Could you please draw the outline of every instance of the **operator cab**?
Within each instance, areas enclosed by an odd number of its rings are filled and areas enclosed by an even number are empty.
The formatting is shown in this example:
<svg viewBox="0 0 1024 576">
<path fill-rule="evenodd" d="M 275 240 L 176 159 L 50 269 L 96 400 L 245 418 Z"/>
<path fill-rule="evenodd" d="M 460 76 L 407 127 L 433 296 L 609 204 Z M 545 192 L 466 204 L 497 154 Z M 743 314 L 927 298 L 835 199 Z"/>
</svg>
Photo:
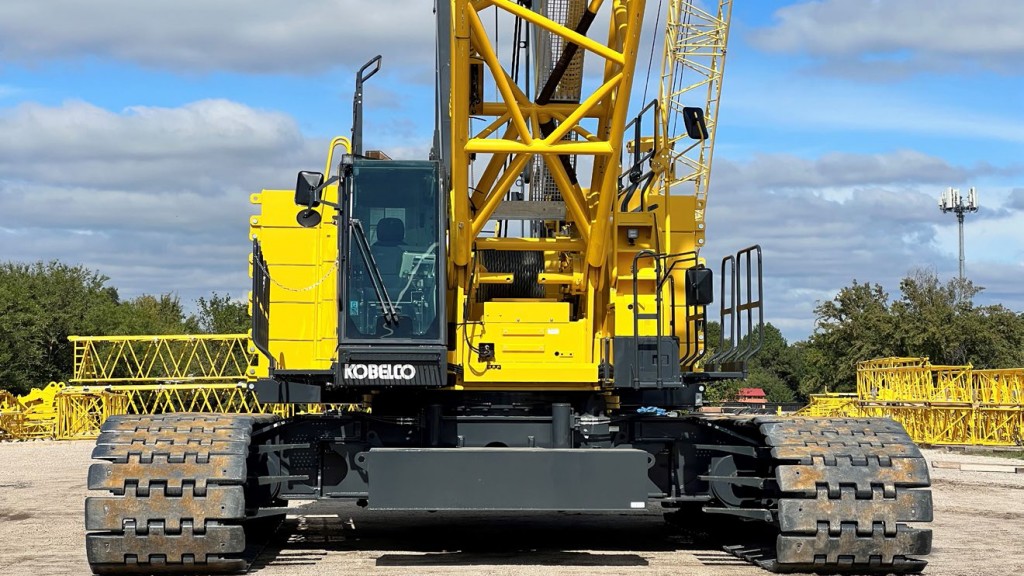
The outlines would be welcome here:
<svg viewBox="0 0 1024 576">
<path fill-rule="evenodd" d="M 339 267 L 338 304 L 338 355 L 335 367 L 335 385 L 346 387 L 373 387 L 403 385 L 437 387 L 447 384 L 444 298 L 445 226 L 438 163 L 431 161 L 376 160 L 349 154 L 343 157 L 338 176 L 325 181 L 321 173 L 301 172 L 297 180 L 295 202 L 306 206 L 296 218 L 304 226 L 320 225 L 320 217 L 314 208 L 324 203 L 337 211 Z M 319 192 L 334 181 L 339 181 L 339 204 L 324 201 Z"/>
<path fill-rule="evenodd" d="M 332 387 L 381 389 L 396 386 L 440 387 L 448 385 L 445 300 L 446 208 L 441 191 L 439 163 L 435 161 L 400 161 L 367 157 L 362 154 L 362 117 L 363 83 L 380 70 L 381 56 L 376 56 L 358 70 L 353 105 L 353 134 L 350 153 L 342 157 L 337 175 L 325 180 L 323 173 L 299 172 L 295 193 L 295 203 L 306 207 L 297 214 L 297 222 L 304 227 L 319 226 L 322 217 L 316 209 L 321 203 L 337 211 L 339 270 L 337 308 L 338 343 Z M 338 204 L 323 200 L 321 190 L 339 181 Z"/>
</svg>

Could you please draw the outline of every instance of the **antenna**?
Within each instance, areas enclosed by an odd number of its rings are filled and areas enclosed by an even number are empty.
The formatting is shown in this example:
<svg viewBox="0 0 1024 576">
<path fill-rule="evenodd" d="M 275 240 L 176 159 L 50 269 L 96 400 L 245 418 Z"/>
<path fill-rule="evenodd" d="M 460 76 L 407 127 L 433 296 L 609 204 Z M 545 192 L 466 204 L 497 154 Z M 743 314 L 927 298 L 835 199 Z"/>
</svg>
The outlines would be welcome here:
<svg viewBox="0 0 1024 576">
<path fill-rule="evenodd" d="M 964 234 L 963 229 L 965 212 L 978 212 L 978 205 L 975 187 L 971 187 L 968 192 L 965 205 L 964 199 L 959 190 L 950 187 L 940 195 L 939 204 L 940 210 L 944 213 L 952 212 L 956 214 L 959 228 L 959 276 L 960 280 L 964 280 L 964 264 L 965 260 L 964 251 Z"/>
</svg>

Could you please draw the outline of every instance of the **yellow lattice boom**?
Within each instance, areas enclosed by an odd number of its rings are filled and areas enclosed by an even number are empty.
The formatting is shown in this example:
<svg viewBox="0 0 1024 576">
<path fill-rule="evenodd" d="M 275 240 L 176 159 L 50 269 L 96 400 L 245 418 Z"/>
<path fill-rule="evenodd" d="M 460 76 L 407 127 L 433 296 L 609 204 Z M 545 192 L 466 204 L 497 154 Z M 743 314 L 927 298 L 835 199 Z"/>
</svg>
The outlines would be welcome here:
<svg viewBox="0 0 1024 576">
<path fill-rule="evenodd" d="M 796 412 L 796 415 L 814 417 L 848 417 L 865 416 L 859 405 L 859 400 L 856 394 L 832 393 L 811 395 L 811 401 L 808 405 Z"/>
<path fill-rule="evenodd" d="M 74 348 L 74 371 L 70 382 L 75 384 L 194 382 L 221 382 L 246 379 L 249 368 L 256 364 L 256 349 L 251 345 L 248 334 L 206 334 L 196 335 L 106 336 L 69 336 Z"/>
<path fill-rule="evenodd" d="M 235 383 L 224 382 L 218 383 L 209 382 L 188 384 L 124 384 L 101 387 L 82 386 L 74 388 L 83 394 L 100 392 L 121 395 L 125 400 L 125 413 L 136 414 L 154 414 L 178 412 L 267 413 L 274 413 L 273 407 L 259 404 L 253 393 L 245 382 Z"/>
<path fill-rule="evenodd" d="M 669 156 L 665 161 L 668 172 L 666 186 L 671 188 L 684 183 L 692 184 L 697 203 L 698 219 L 702 224 L 710 177 L 720 98 L 732 8 L 732 0 L 720 0 L 705 10 L 693 2 L 684 0 L 671 0 L 667 16 L 659 99 L 662 103 L 661 134 L 665 141 L 661 147 Z M 685 109 L 696 101 L 705 103 L 704 116 L 707 134 L 696 143 L 689 143 L 685 122 Z M 693 96 L 702 92 L 703 99 Z"/>
<path fill-rule="evenodd" d="M 60 428 L 58 438 L 93 438 L 98 434 L 100 425 L 110 414 L 148 414 L 196 412 L 203 413 L 245 413 L 249 414 L 268 413 L 276 414 L 284 418 L 300 414 L 309 414 L 357 409 L 355 405 L 315 404 L 263 404 L 258 401 L 254 392 L 246 382 L 222 383 L 203 382 L 192 384 L 121 384 L 102 387 L 77 386 L 66 388 L 59 398 L 63 403 L 59 412 L 62 419 L 69 422 Z M 74 432 L 64 432 L 65 428 Z"/>
<path fill-rule="evenodd" d="M 0 440 L 19 438 L 23 424 L 23 417 L 22 408 L 17 398 L 9 392 L 4 390 L 0 390 Z"/>
<path fill-rule="evenodd" d="M 973 375 L 978 383 L 977 390 L 978 394 L 977 401 L 986 404 L 1012 407 L 1024 405 L 1024 369 L 1011 369 L 1007 370 L 992 369 L 988 370 L 973 370 Z"/>
<path fill-rule="evenodd" d="M 260 404 L 250 384 L 257 374 L 257 356 L 247 334 L 216 335 L 76 336 L 69 337 L 74 346 L 73 376 L 69 384 L 52 382 L 47 386 L 18 397 L 0 390 L 0 439 L 31 439 L 38 438 L 83 439 L 96 437 L 102 424 L 109 416 L 117 414 L 152 414 L 177 412 L 272 413 L 287 417 L 297 414 L 360 409 L 357 405 L 309 404 Z"/>
<path fill-rule="evenodd" d="M 98 436 L 101 425 L 110 416 L 120 414 L 149 414 L 195 412 L 240 413 L 273 413 L 285 418 L 299 414 L 314 414 L 329 411 L 349 411 L 359 409 L 355 404 L 260 404 L 247 382 L 206 382 L 191 384 L 113 384 L 105 386 L 77 386 L 51 382 L 46 388 L 33 390 L 19 398 L 5 392 L 0 395 L 0 440 L 59 439 L 92 439 Z"/>
<path fill-rule="evenodd" d="M 861 399 L 874 401 L 925 402 L 972 402 L 971 366 L 939 366 L 930 364 L 926 358 L 883 358 L 858 363 L 857 378 L 858 394 Z"/>
<path fill-rule="evenodd" d="M 58 439 L 92 439 L 98 435 L 101 426 L 110 416 L 128 413 L 128 395 L 106 390 L 92 390 L 76 387 L 65 387 L 56 398 L 56 426 L 54 436 Z"/>
<path fill-rule="evenodd" d="M 882 358 L 857 363 L 857 393 L 853 395 L 826 394 L 812 396 L 810 404 L 799 413 L 814 416 L 887 416 L 901 423 L 916 442 L 930 444 L 1007 446 L 1024 445 L 1024 368 L 989 370 L 974 370 L 972 366 L 948 366 L 932 365 L 927 358 Z"/>
</svg>

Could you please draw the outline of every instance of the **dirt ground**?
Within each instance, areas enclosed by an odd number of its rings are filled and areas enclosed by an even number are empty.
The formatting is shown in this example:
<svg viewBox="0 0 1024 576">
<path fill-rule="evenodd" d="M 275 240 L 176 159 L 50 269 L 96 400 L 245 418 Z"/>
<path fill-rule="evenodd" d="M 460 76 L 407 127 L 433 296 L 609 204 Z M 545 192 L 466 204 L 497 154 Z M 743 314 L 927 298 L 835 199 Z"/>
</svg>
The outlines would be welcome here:
<svg viewBox="0 0 1024 576">
<path fill-rule="evenodd" d="M 250 573 L 262 576 L 308 576 L 333 574 L 430 575 L 590 575 L 661 575 L 734 576 L 766 574 L 713 547 L 686 542 L 664 530 L 660 511 L 605 515 L 549 514 L 503 515 L 486 514 L 370 513 L 347 504 L 314 504 L 289 519 L 254 564 Z M 91 442 L 40 442 L 0 443 L 0 574 L 7 576 L 89 575 L 83 548 L 83 507 Z M 932 468 L 934 508 L 934 549 L 925 573 L 931 575 L 1006 575 L 1024 573 L 1024 474 L 977 472 Z M 927 450 L 929 461 L 1024 464 L 995 458 Z"/>
</svg>

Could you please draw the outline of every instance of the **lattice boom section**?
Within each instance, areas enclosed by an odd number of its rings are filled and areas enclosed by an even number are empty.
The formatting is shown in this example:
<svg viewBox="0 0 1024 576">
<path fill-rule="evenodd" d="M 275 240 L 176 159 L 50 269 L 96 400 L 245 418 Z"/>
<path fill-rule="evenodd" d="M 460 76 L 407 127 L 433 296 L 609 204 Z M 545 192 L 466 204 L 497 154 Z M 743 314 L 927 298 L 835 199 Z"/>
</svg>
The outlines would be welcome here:
<svg viewBox="0 0 1024 576">
<path fill-rule="evenodd" d="M 85 391 L 66 387 L 56 399 L 56 412 L 57 416 L 55 436 L 58 439 L 91 439 L 96 437 L 102 424 L 111 416 L 128 413 L 128 396 L 119 393 L 106 391 Z"/>
<path fill-rule="evenodd" d="M 972 402 L 971 366 L 933 366 L 924 358 L 884 358 L 858 363 L 858 394 L 861 399 L 873 401 L 928 402 Z"/>
<path fill-rule="evenodd" d="M 72 383 L 77 384 L 160 382 L 210 382 L 246 379 L 250 367 L 256 364 L 256 350 L 250 343 L 248 334 L 192 335 L 69 337 L 74 346 L 74 365 Z"/>
<path fill-rule="evenodd" d="M 103 391 L 120 395 L 125 398 L 125 414 L 203 413 L 275 414 L 281 417 L 288 417 L 304 413 L 322 413 L 326 411 L 351 411 L 359 409 L 357 405 L 343 404 L 261 404 L 252 390 L 245 383 L 205 383 L 199 384 L 151 385 L 117 385 L 105 387 Z M 88 387 L 74 387 L 70 389 L 87 392 L 95 390 Z"/>
<path fill-rule="evenodd" d="M 16 396 L 4 391 L 0 391 L 0 439 L 16 439 L 20 440 L 53 438 L 57 417 L 56 399 L 66 385 L 62 382 L 50 382 L 46 387 L 34 388 L 26 394 Z"/>
<path fill-rule="evenodd" d="M 346 404 L 260 404 L 253 391 L 244 383 L 222 382 L 216 383 L 162 385 L 147 384 L 98 386 L 66 386 L 62 383 L 54 383 L 42 390 L 36 390 L 25 396 L 0 395 L 0 440 L 9 439 L 20 440 L 40 438 L 73 439 L 96 439 L 103 423 L 111 416 L 125 414 L 212 413 L 275 414 L 284 418 L 301 414 L 360 410 L 361 406 Z"/>
<path fill-rule="evenodd" d="M 797 411 L 797 415 L 815 417 L 857 417 L 867 415 L 862 412 L 857 394 L 828 393 L 824 394 L 811 395 L 811 403 Z"/>
<path fill-rule="evenodd" d="M 1024 369 L 1010 369 L 1006 370 L 978 370 L 972 371 L 977 392 L 977 401 L 985 404 L 1011 406 L 1019 406 L 1024 405 Z"/>
<path fill-rule="evenodd" d="M 0 439 L 56 438 L 60 439 L 95 438 L 103 422 L 110 416 L 120 414 L 211 413 L 274 414 L 285 418 L 304 413 L 359 410 L 358 405 L 312 404 L 261 404 L 245 381 L 255 373 L 257 353 L 247 334 L 187 335 L 69 337 L 74 346 L 74 375 L 71 386 L 56 382 L 18 397 L 0 391 Z"/>
<path fill-rule="evenodd" d="M 19 438 L 24 424 L 24 418 L 20 404 L 14 395 L 4 390 L 0 390 L 0 440 L 12 439 Z"/>
<path fill-rule="evenodd" d="M 127 414 L 157 414 L 183 412 L 222 413 L 268 413 L 267 408 L 259 404 L 251 390 L 244 384 L 222 383 L 224 384 L 186 385 L 173 385 L 169 386 L 151 385 L 117 386 L 109 389 L 127 397 Z"/>
<path fill-rule="evenodd" d="M 931 444 L 954 444 L 1003 446 L 1024 445 L 1024 368 L 992 370 L 973 370 L 971 366 L 933 366 L 924 358 L 883 358 L 858 363 L 857 395 L 812 395 L 811 403 L 800 413 L 813 416 L 888 416 L 901 423 L 916 442 Z"/>
</svg>

